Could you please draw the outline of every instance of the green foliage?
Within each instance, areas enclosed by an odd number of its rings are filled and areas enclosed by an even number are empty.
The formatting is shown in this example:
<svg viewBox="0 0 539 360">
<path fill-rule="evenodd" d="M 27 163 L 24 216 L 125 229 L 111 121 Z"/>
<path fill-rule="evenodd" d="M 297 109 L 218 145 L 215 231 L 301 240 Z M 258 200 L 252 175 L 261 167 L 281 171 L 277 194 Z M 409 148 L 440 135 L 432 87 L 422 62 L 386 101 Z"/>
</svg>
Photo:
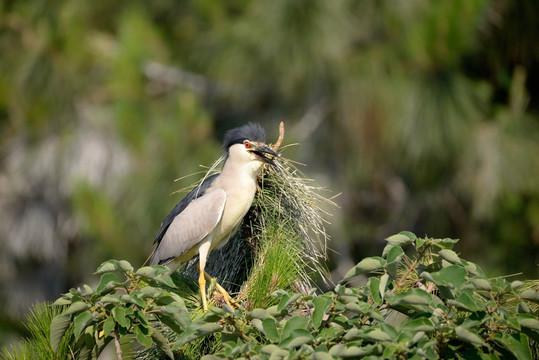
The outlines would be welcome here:
<svg viewBox="0 0 539 360">
<path fill-rule="evenodd" d="M 96 359 L 105 346 L 114 339 L 119 347 L 120 338 L 131 336 L 141 345 L 148 348 L 155 344 L 169 357 L 173 357 L 171 347 L 163 332 L 163 323 L 177 333 L 185 334 L 191 321 L 186 303 L 193 307 L 192 303 L 184 299 L 190 297 L 184 286 L 174 283 L 182 280 L 175 276 L 170 276 L 167 268 L 162 266 L 144 267 L 136 270 L 126 261 L 109 260 L 101 265 L 95 273 L 102 276 L 96 289 L 85 285 L 83 289 L 72 289 L 53 304 L 67 307 L 64 311 L 52 320 L 50 331 L 52 351 L 59 351 L 62 340 L 67 337 L 69 341 L 69 350 L 78 358 Z M 65 333 L 70 329 L 74 331 Z"/>
<path fill-rule="evenodd" d="M 167 357 L 194 358 L 206 353 L 203 359 L 258 358 L 328 359 L 368 357 L 372 359 L 393 358 L 429 359 L 448 358 L 504 358 L 531 359 L 536 352 L 539 339 L 539 281 L 509 281 L 505 278 L 488 279 L 478 265 L 460 258 L 452 249 L 457 240 L 446 239 L 419 238 L 407 231 L 388 238 L 382 256 L 364 259 L 351 269 L 333 291 L 319 294 L 314 290 L 307 294 L 279 289 L 271 293 L 272 305 L 253 309 L 242 307 L 238 309 L 212 307 L 205 313 L 195 310 L 196 304 L 186 300 L 188 294 L 179 286 L 182 282 L 161 266 L 145 267 L 135 270 L 125 261 L 110 260 L 101 265 L 95 273 L 102 276 L 97 288 L 73 289 L 58 299 L 50 311 L 31 323 L 33 328 L 46 329 L 50 320 L 50 335 L 33 335 L 36 341 L 50 340 L 48 358 L 61 358 L 61 354 L 73 354 L 78 358 L 96 358 L 105 345 L 114 339 L 138 342 L 143 347 L 152 349 L 140 352 L 138 356 L 144 359 Z M 346 282 L 359 275 L 369 275 L 362 286 L 348 287 Z M 14 353 L 10 358 L 21 358 Z M 196 355 L 192 352 L 193 346 L 197 349 Z"/>
<path fill-rule="evenodd" d="M 29 335 L 27 339 L 23 340 L 18 344 L 10 349 L 4 347 L 0 353 L 0 358 L 8 360 L 52 359 L 65 359 L 69 358 L 67 350 L 68 348 L 68 336 L 62 337 L 57 335 L 56 331 L 51 333 L 52 324 L 59 324 L 54 326 L 60 327 L 58 318 L 64 309 L 62 306 L 52 306 L 48 303 L 35 304 L 27 316 L 25 325 Z M 57 345 L 56 352 L 51 345 L 51 338 Z M 63 324 L 66 328 L 70 322 L 64 322 Z M 71 333 L 68 329 L 67 334 Z"/>
</svg>

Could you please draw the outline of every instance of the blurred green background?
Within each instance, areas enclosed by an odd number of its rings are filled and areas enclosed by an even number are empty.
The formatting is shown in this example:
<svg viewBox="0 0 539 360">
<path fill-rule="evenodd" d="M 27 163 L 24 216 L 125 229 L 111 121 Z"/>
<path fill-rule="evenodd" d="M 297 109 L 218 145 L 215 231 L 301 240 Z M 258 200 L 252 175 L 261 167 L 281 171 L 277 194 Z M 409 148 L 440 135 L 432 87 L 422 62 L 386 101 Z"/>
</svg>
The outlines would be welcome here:
<svg viewBox="0 0 539 360">
<path fill-rule="evenodd" d="M 329 227 L 332 237 L 330 267 L 337 279 L 362 257 L 379 254 L 387 236 L 406 229 L 422 236 L 461 238 L 455 249 L 465 258 L 483 265 L 490 276 L 521 273 L 520 278 L 538 278 L 539 233 L 539 1 L 457 0 L 429 1 L 293 0 L 107 1 L 65 0 L 2 1 L 0 7 L 0 341 L 3 345 L 25 334 L 20 321 L 33 303 L 56 298 L 71 287 L 95 280 L 92 273 L 102 261 L 112 258 L 125 259 L 139 266 L 147 258 L 158 225 L 184 194 L 170 194 L 197 181 L 201 174 L 174 182 L 177 178 L 203 170 L 199 165 L 210 165 L 220 154 L 220 144 L 224 131 L 252 120 L 265 126 L 270 142 L 276 141 L 279 121 L 285 121 L 285 144 L 300 143 L 284 152 L 287 157 L 309 165 L 302 170 L 329 189 L 327 196 L 342 192 Z"/>
</svg>

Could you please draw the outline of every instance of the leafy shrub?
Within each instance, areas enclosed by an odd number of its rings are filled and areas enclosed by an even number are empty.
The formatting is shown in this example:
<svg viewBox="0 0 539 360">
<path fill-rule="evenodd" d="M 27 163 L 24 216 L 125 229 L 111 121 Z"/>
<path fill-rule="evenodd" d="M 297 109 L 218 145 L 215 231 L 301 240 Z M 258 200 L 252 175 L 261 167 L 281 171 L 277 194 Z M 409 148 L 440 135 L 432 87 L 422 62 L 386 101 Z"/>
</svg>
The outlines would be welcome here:
<svg viewBox="0 0 539 360">
<path fill-rule="evenodd" d="M 73 289 L 55 302 L 55 309 L 61 306 L 64 310 L 50 322 L 50 350 L 58 356 L 68 354 L 77 358 L 96 358 L 107 343 L 114 340 L 120 357 L 120 340 L 138 343 L 147 350 L 137 352 L 139 358 L 195 358 L 205 354 L 204 359 L 256 358 L 265 359 L 291 358 L 295 359 L 376 358 L 438 359 L 477 358 L 486 359 L 505 358 L 530 359 L 537 354 L 539 339 L 539 281 L 509 281 L 504 278 L 488 279 L 478 265 L 462 259 L 452 249 L 456 239 L 421 239 L 406 231 L 390 237 L 381 257 L 370 257 L 359 262 L 332 291 L 318 295 L 314 289 L 308 294 L 279 290 L 272 292 L 276 304 L 267 308 L 235 309 L 213 306 L 205 313 L 201 312 L 197 299 L 188 294 L 196 293 L 196 288 L 184 287 L 185 279 L 180 279 L 177 274 L 168 275 L 166 268 L 158 266 L 134 269 L 125 261 L 110 260 L 97 268 L 102 280 L 96 288 Z M 345 286 L 352 278 L 370 274 L 362 286 Z"/>
</svg>

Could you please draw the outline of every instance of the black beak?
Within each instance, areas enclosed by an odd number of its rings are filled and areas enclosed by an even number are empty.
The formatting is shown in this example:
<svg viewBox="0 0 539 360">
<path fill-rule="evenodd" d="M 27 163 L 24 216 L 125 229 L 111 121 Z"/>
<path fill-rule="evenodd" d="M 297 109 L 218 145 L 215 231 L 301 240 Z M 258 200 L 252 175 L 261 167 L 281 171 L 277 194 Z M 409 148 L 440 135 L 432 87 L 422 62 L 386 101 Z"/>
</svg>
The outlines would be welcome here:
<svg viewBox="0 0 539 360">
<path fill-rule="evenodd" d="M 272 166 L 276 166 L 276 164 L 270 159 L 265 156 L 265 154 L 269 154 L 274 156 L 275 157 L 279 157 L 279 155 L 274 151 L 272 149 L 265 145 L 259 145 L 250 150 L 252 152 L 262 161 L 272 165 Z"/>
</svg>

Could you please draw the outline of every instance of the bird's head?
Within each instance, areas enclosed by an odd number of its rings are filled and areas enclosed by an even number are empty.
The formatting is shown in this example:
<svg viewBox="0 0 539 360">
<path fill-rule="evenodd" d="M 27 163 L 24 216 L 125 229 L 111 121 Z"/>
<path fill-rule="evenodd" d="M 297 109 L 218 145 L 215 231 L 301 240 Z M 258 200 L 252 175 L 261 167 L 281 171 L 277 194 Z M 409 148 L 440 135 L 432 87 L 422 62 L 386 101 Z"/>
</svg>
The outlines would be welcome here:
<svg viewBox="0 0 539 360">
<path fill-rule="evenodd" d="M 278 157 L 278 154 L 266 145 L 266 135 L 264 129 L 258 124 L 249 123 L 249 124 L 230 130 L 225 134 L 223 146 L 227 156 L 227 161 L 231 161 L 239 163 L 248 163 L 258 170 L 264 162 L 276 166 L 271 157 Z"/>
</svg>

